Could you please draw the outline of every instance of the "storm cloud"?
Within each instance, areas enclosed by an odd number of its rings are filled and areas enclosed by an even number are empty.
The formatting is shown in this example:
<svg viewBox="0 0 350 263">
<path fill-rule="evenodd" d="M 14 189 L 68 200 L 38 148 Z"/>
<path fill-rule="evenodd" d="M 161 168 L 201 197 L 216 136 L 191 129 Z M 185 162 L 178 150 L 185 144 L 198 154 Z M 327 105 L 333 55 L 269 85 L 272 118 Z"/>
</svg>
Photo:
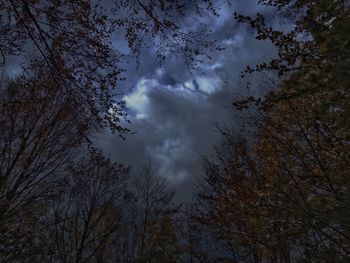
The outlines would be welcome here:
<svg viewBox="0 0 350 263">
<path fill-rule="evenodd" d="M 201 172 L 200 161 L 201 155 L 207 153 L 220 137 L 215 127 L 215 123 L 235 123 L 230 110 L 232 101 L 243 96 L 255 94 L 260 95 L 258 90 L 247 90 L 245 83 L 250 79 L 240 79 L 241 71 L 248 65 L 253 65 L 274 55 L 274 50 L 268 42 L 256 41 L 254 31 L 244 25 L 236 23 L 233 16 L 234 11 L 241 13 L 252 15 L 259 11 L 268 17 L 272 11 L 261 6 L 257 6 L 256 1 L 240 1 L 230 6 L 222 4 L 219 17 L 208 17 L 204 22 L 212 27 L 212 38 L 217 40 L 224 49 L 211 54 L 212 59 L 208 59 L 196 65 L 193 71 L 189 71 L 182 60 L 175 57 L 168 58 L 161 66 L 155 58 L 154 50 L 143 50 L 140 56 L 141 66 L 137 69 L 131 62 L 126 73 L 126 81 L 121 84 L 131 124 L 127 126 L 133 131 L 123 142 L 119 137 L 106 132 L 99 137 L 98 143 L 105 152 L 114 160 L 130 165 L 136 170 L 143 164 L 151 161 L 158 167 L 161 174 L 166 177 L 177 186 L 178 192 L 182 199 L 190 196 L 191 188 Z"/>
</svg>

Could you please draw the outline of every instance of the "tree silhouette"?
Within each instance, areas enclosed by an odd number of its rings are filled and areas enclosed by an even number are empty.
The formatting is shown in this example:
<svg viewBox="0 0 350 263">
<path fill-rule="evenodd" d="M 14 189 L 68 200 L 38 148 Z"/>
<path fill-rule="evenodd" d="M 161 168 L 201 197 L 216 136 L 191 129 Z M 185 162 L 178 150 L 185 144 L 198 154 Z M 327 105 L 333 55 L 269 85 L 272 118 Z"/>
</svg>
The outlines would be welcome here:
<svg viewBox="0 0 350 263">
<path fill-rule="evenodd" d="M 349 222 L 347 218 L 349 187 L 348 183 L 349 171 L 349 141 L 348 122 L 343 120 L 348 111 L 349 97 L 346 88 L 349 84 L 349 78 L 345 73 L 349 68 L 349 43 L 345 33 L 348 29 L 349 7 L 345 1 L 261 1 L 262 3 L 276 7 L 287 17 L 295 16 L 296 22 L 294 29 L 287 33 L 273 29 L 267 25 L 263 16 L 259 14 L 254 18 L 236 15 L 237 21 L 247 23 L 257 30 L 257 39 L 271 40 L 279 52 L 277 58 L 268 63 L 263 63 L 254 68 L 248 67 L 246 73 L 265 70 L 270 71 L 278 71 L 281 78 L 278 87 L 267 95 L 264 99 L 251 97 L 233 104 L 238 111 L 246 111 L 250 117 L 249 130 L 239 132 L 233 129 L 222 130 L 223 142 L 204 162 L 204 182 L 198 194 L 199 222 L 207 226 L 221 245 L 228 250 L 230 260 L 250 262 L 345 262 L 349 260 Z"/>
<path fill-rule="evenodd" d="M 39 255 L 40 261 L 51 262 L 114 262 L 120 258 L 121 242 L 120 236 L 123 230 L 127 210 L 132 201 L 132 196 L 126 187 L 128 170 L 120 165 L 112 163 L 97 152 L 92 152 L 89 158 L 71 167 L 57 189 L 58 194 L 49 200 L 45 209 L 45 214 L 42 220 L 43 228 L 40 234 L 40 243 L 44 252 Z"/>
<path fill-rule="evenodd" d="M 93 2 L 88 0 L 75 1 L 69 0 L 59 1 L 7 0 L 0 3 L 0 12 L 4 14 L 2 18 L 3 22 L 0 29 L 4 36 L 1 40 L 1 52 L 3 63 L 6 67 L 6 58 L 10 55 L 21 56 L 34 65 L 39 64 L 44 65 L 48 72 L 70 98 L 77 103 L 82 104 L 82 110 L 99 125 L 103 127 L 108 126 L 115 132 L 122 134 L 128 131 L 120 125 L 120 118 L 124 118 L 123 104 L 118 98 L 117 87 L 123 72 L 122 64 L 127 58 L 117 47 L 119 43 L 113 43 L 112 39 L 115 33 L 123 35 L 134 55 L 139 58 L 140 50 L 145 47 L 156 47 L 157 55 L 160 61 L 170 54 L 181 54 L 189 66 L 195 60 L 195 56 L 206 53 L 213 44 L 205 40 L 205 35 L 194 31 L 190 26 L 183 23 L 185 16 L 191 14 L 192 18 L 204 15 L 206 11 L 216 14 L 211 1 L 207 1 L 203 4 L 199 1 L 188 2 L 183 0 L 169 1 L 128 1 L 122 0 Z"/>
</svg>

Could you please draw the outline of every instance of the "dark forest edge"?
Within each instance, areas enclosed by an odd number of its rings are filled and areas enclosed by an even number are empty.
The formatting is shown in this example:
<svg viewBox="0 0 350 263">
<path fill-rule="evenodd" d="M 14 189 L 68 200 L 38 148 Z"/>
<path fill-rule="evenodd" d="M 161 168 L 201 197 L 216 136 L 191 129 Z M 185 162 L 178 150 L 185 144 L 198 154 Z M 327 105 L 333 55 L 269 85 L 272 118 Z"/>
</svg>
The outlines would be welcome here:
<svg viewBox="0 0 350 263">
<path fill-rule="evenodd" d="M 159 59 L 165 59 L 162 54 L 173 51 L 179 46 L 184 47 L 179 53 L 189 65 L 215 45 L 190 32 L 182 31 L 181 18 L 188 13 L 188 8 L 200 16 L 208 12 L 217 15 L 212 1 L 194 1 L 190 5 L 184 0 L 162 1 L 115 1 L 115 14 L 128 10 L 128 16 L 112 16 L 99 5 L 94 6 L 88 1 L 4 1 L 0 3 L 1 18 L 8 22 L 1 25 L 1 52 L 5 66 L 7 55 L 23 55 L 30 61 L 20 76 L 1 79 L 0 95 L 0 262 L 128 262 L 132 263 L 161 262 L 245 262 L 249 263 L 350 262 L 350 136 L 349 132 L 350 42 L 350 17 L 349 2 L 344 0 L 305 1 L 261 0 L 261 4 L 275 7 L 282 19 L 295 21 L 293 29 L 286 33 L 271 28 L 260 13 L 254 18 L 235 13 L 235 19 L 256 29 L 258 39 L 271 41 L 278 51 L 278 57 L 272 61 L 249 67 L 242 73 L 277 72 L 277 81 L 264 83 L 274 89 L 263 98 L 250 97 L 232 104 L 236 112 L 248 115 L 246 129 L 222 129 L 222 142 L 203 158 L 203 176 L 190 204 L 176 205 L 167 181 L 150 164 L 134 174 L 129 168 L 112 162 L 93 146 L 90 139 L 91 134 L 107 126 L 122 137 L 128 130 L 120 125 L 121 119 L 126 118 L 122 102 L 116 100 L 114 88 L 124 72 L 116 62 L 122 60 L 123 54 L 112 48 L 109 39 L 114 30 L 123 29 L 130 46 L 136 56 L 142 46 L 157 44 Z M 152 42 L 154 35 L 161 35 L 160 42 Z M 28 44 L 35 52 L 27 53 Z"/>
</svg>

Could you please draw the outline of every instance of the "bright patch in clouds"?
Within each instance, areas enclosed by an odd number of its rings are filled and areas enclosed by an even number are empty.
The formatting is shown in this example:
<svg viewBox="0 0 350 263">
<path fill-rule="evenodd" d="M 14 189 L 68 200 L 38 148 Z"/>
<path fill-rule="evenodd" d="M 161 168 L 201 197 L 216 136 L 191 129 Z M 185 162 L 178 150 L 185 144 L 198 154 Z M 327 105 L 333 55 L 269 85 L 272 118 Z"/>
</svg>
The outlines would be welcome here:
<svg viewBox="0 0 350 263">
<path fill-rule="evenodd" d="M 195 85 L 194 85 L 193 81 L 188 81 L 184 83 L 184 87 L 189 90 L 194 92 L 196 89 Z"/>
<path fill-rule="evenodd" d="M 146 113 L 149 102 L 149 99 L 147 95 L 148 89 L 150 86 L 154 86 L 158 84 L 156 80 L 150 79 L 146 79 L 142 78 L 137 84 L 135 90 L 131 93 L 128 95 L 124 96 L 124 99 L 126 103 L 126 106 L 130 109 L 136 114 L 136 118 L 140 119 L 144 119 L 146 117 Z"/>
<path fill-rule="evenodd" d="M 215 17 L 215 25 L 216 29 L 221 28 L 227 23 L 227 21 L 231 20 L 232 18 L 232 12 L 228 5 L 225 2 L 218 11 L 219 15 L 220 16 Z"/>
<path fill-rule="evenodd" d="M 156 78 L 146 78 L 144 77 L 139 80 L 132 92 L 123 97 L 127 107 L 137 119 L 145 119 L 152 106 L 151 100 L 152 100 L 151 90 L 155 89 L 159 92 L 163 93 L 165 92 L 169 93 L 171 97 L 178 96 L 185 96 L 191 99 L 205 99 L 209 95 L 213 94 L 222 88 L 222 81 L 215 74 L 211 73 L 208 75 L 199 76 L 181 83 L 177 83 L 172 86 L 170 85 L 163 85 L 156 79 L 165 74 L 164 69 L 158 68 L 155 73 Z M 213 69 L 221 67 L 221 64 L 217 63 L 210 66 L 212 71 Z"/>
<path fill-rule="evenodd" d="M 160 76 L 164 75 L 165 71 L 163 68 L 157 68 L 156 71 L 156 75 L 160 77 Z"/>
<path fill-rule="evenodd" d="M 223 64 L 219 62 L 217 62 L 213 64 L 200 64 L 199 67 L 203 69 L 209 71 L 207 72 L 212 72 L 223 67 Z"/>
<path fill-rule="evenodd" d="M 206 77 L 202 76 L 196 78 L 195 81 L 198 85 L 199 90 L 209 95 L 214 93 L 220 89 L 222 84 L 220 79 L 217 77 Z"/>
<path fill-rule="evenodd" d="M 226 46 L 238 47 L 242 47 L 244 43 L 244 38 L 240 35 L 236 35 L 232 38 L 231 38 L 223 40 L 223 44 L 228 45 Z"/>
<path fill-rule="evenodd" d="M 184 90 L 190 91 L 193 92 L 199 92 L 207 94 L 205 95 L 210 95 L 221 89 L 222 85 L 222 81 L 217 77 L 209 76 L 211 77 L 203 76 L 199 76 L 192 80 L 187 81 L 183 84 Z M 203 94 L 199 94 L 197 95 L 201 95 Z"/>
</svg>

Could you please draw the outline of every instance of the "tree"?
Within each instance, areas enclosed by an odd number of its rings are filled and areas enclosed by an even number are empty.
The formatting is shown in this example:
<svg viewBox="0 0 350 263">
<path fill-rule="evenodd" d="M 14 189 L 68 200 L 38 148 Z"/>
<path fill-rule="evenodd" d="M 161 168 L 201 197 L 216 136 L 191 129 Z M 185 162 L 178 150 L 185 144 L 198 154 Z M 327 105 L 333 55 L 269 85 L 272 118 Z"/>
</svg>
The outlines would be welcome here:
<svg viewBox="0 0 350 263">
<path fill-rule="evenodd" d="M 303 246 L 310 247 L 309 257 L 317 261 L 317 252 L 330 260 L 347 261 L 348 254 L 347 227 L 346 219 L 340 219 L 344 214 L 337 208 L 347 206 L 346 198 L 348 189 L 347 178 L 349 174 L 349 138 L 347 116 L 349 112 L 349 98 L 347 88 L 350 82 L 348 74 L 349 68 L 349 37 L 345 32 L 349 30 L 349 1 L 294 1 L 290 3 L 283 1 L 261 1 L 266 4 L 276 6 L 288 16 L 295 15 L 296 25 L 292 31 L 286 34 L 267 27 L 261 15 L 255 20 L 242 20 L 250 23 L 258 29 L 258 38 L 271 40 L 276 46 L 280 56 L 274 61 L 275 67 L 261 65 L 256 69 L 278 69 L 286 78 L 279 89 L 269 94 L 261 106 L 267 115 L 264 122 L 260 126 L 262 135 L 258 156 L 269 156 L 270 160 L 263 158 L 264 168 L 269 169 L 275 166 L 276 170 L 269 171 L 269 182 L 279 189 L 278 199 L 294 203 L 293 207 L 297 205 L 299 225 L 309 224 L 303 229 L 309 229 L 314 238 L 306 237 Z M 288 188 L 289 194 L 285 193 L 287 184 L 295 186 Z"/>
<path fill-rule="evenodd" d="M 166 260 L 170 262 L 179 262 L 181 254 L 180 245 L 178 241 L 176 225 L 176 215 L 179 211 L 179 207 L 175 205 L 172 200 L 174 193 L 170 190 L 166 178 L 160 176 L 153 166 L 150 164 L 143 167 L 141 171 L 133 179 L 133 183 L 136 199 L 136 207 L 134 213 L 134 221 L 133 230 L 131 238 L 131 255 L 129 256 L 132 262 L 162 262 Z"/>
<path fill-rule="evenodd" d="M 204 161 L 204 182 L 198 196 L 198 205 L 201 211 L 198 221 L 212 229 L 214 237 L 230 252 L 232 260 L 250 262 L 345 262 L 349 260 L 349 234 L 348 206 L 350 166 L 348 122 L 344 121 L 348 112 L 349 98 L 347 90 L 349 78 L 346 73 L 349 68 L 349 42 L 344 32 L 348 31 L 349 19 L 349 4 L 345 1 L 260 1 L 265 4 L 274 6 L 289 18 L 294 17 L 296 21 L 294 29 L 287 33 L 272 29 L 265 22 L 265 18 L 258 14 L 255 19 L 239 15 L 235 15 L 239 21 L 248 23 L 257 30 L 257 39 L 271 40 L 279 52 L 278 57 L 269 63 L 263 63 L 254 68 L 248 67 L 246 73 L 265 70 L 270 71 L 278 70 L 281 78 L 279 86 L 262 100 L 251 97 L 233 104 L 237 109 L 247 111 L 252 118 L 249 124 L 254 127 L 247 131 L 224 130 L 222 146 Z"/>
<path fill-rule="evenodd" d="M 347 181 L 350 175 L 349 166 L 349 148 L 346 143 L 347 131 L 333 130 L 329 122 L 319 121 L 318 116 L 323 110 L 319 100 L 322 95 L 315 94 L 290 101 L 285 106 L 285 103 L 278 103 L 263 124 L 261 137 L 256 152 L 260 159 L 261 169 L 260 173 L 263 175 L 267 192 L 275 192 L 273 199 L 285 205 L 281 207 L 277 206 L 283 213 L 286 220 L 294 219 L 287 226 L 291 232 L 296 234 L 304 247 L 311 247 L 310 257 L 317 262 L 317 255 L 322 255 L 322 257 L 341 262 L 349 257 L 348 222 L 343 216 L 347 216 L 342 212 L 348 205 L 347 200 L 349 188 Z"/>
<path fill-rule="evenodd" d="M 43 203 L 55 190 L 56 184 L 64 171 L 67 161 L 75 155 L 77 149 L 82 143 L 86 132 L 90 129 L 91 125 L 80 118 L 74 105 L 62 94 L 62 90 L 57 87 L 56 82 L 44 75 L 39 78 L 28 76 L 21 77 L 15 80 L 3 80 L 1 90 L 0 144 L 0 201 L 1 213 L 0 217 L 1 237 L 0 252 L 2 261 L 11 262 L 27 252 L 27 245 L 32 245 L 28 240 L 35 231 L 37 222 L 40 215 Z"/>
<path fill-rule="evenodd" d="M 115 262 L 120 259 L 121 241 L 120 235 L 124 230 L 127 211 L 132 202 L 132 196 L 126 187 L 128 170 L 121 165 L 112 163 L 97 152 L 92 152 L 89 158 L 84 160 L 80 163 L 73 165 L 70 169 L 59 187 L 58 194 L 53 197 L 46 206 L 42 221 L 43 229 L 40 233 L 39 238 L 42 249 L 39 259 L 46 262 Z"/>
<path fill-rule="evenodd" d="M 327 116 L 332 107 L 331 102 L 341 105 L 344 112 L 339 112 L 336 116 L 342 119 L 348 114 L 348 98 L 346 88 L 349 81 L 348 71 L 349 65 L 349 37 L 347 33 L 349 29 L 349 6 L 348 1 L 341 0 L 331 1 L 306 1 L 262 0 L 258 2 L 266 5 L 276 7 L 282 16 L 292 20 L 294 27 L 288 32 L 284 32 L 269 26 L 263 15 L 259 14 L 254 18 L 236 14 L 236 19 L 240 22 L 248 24 L 257 31 L 257 39 L 271 41 L 278 51 L 278 57 L 267 63 L 260 64 L 255 68 L 247 67 L 246 73 L 257 71 L 278 71 L 280 76 L 284 76 L 289 84 L 276 93 L 272 92 L 268 95 L 267 104 L 277 100 L 306 95 L 321 91 L 325 92 L 325 96 L 320 97 L 324 108 L 324 115 Z"/>
<path fill-rule="evenodd" d="M 220 248 L 213 239 L 211 235 L 210 229 L 206 227 L 203 223 L 198 224 L 199 215 L 198 210 L 198 205 L 193 201 L 186 206 L 182 211 L 180 220 L 181 226 L 180 230 L 181 236 L 180 241 L 181 239 L 182 248 L 184 256 L 183 262 L 196 263 L 200 263 L 221 262 L 218 255 L 222 255 L 226 253 L 222 250 Z"/>
<path fill-rule="evenodd" d="M 0 117 L 0 211 L 0 227 L 1 231 L 0 246 L 1 259 L 5 262 L 34 262 L 38 260 L 71 262 L 94 261 L 105 262 L 109 254 L 118 257 L 111 247 L 119 245 L 119 239 L 115 235 L 120 229 L 121 212 L 115 202 L 119 202 L 123 192 L 119 187 L 124 184 L 105 177 L 110 175 L 116 177 L 116 173 L 125 173 L 94 152 L 90 163 L 75 163 L 73 168 L 69 166 L 70 162 L 85 154 L 87 149 L 91 149 L 90 135 L 102 128 L 108 127 L 121 136 L 128 130 L 120 125 L 121 118 L 127 117 L 116 90 L 116 84 L 122 77 L 121 61 L 125 61 L 125 56 L 112 42 L 113 34 L 122 32 L 136 58 L 143 47 L 157 47 L 157 56 L 161 62 L 169 54 L 181 54 L 188 64 L 195 63 L 195 56 L 204 55 L 213 44 L 207 41 L 197 42 L 203 37 L 182 22 L 189 13 L 201 15 L 208 11 L 217 15 L 211 1 L 167 1 L 82 1 L 5 0 L 0 3 L 1 24 L 0 28 L 1 36 L 0 40 L 1 66 L 6 67 L 9 56 L 21 56 L 26 62 L 18 79 L 8 81 L 1 90 L 1 109 L 4 115 Z M 140 227 L 137 238 L 141 237 L 140 249 L 142 258 L 157 251 L 157 261 L 166 256 L 170 260 L 177 260 L 177 247 L 172 238 L 176 236 L 170 204 L 171 194 L 165 192 L 165 183 L 157 179 L 149 187 L 156 187 L 160 192 L 154 201 L 157 207 L 147 206 L 145 225 Z M 105 5 L 114 3 L 114 9 L 108 10 Z M 103 190 L 94 188 L 94 183 L 101 184 Z M 62 188 L 62 182 L 68 183 L 67 189 Z"/>
<path fill-rule="evenodd" d="M 329 129 L 328 125 L 320 123 L 317 118 L 320 107 L 318 96 L 314 95 L 287 101 L 275 102 L 273 107 L 266 112 L 263 120 L 257 120 L 256 127 L 257 133 L 247 141 L 246 135 L 228 131 L 224 133 L 224 140 L 221 147 L 216 150 L 215 154 L 204 160 L 205 180 L 198 195 L 198 204 L 200 211 L 198 222 L 203 224 L 213 231 L 214 236 L 222 246 L 230 252 L 232 259 L 248 262 L 319 262 L 323 260 L 335 262 L 346 262 L 349 257 L 349 222 L 347 213 L 349 190 L 349 147 L 345 140 L 347 131 L 342 132 Z"/>
<path fill-rule="evenodd" d="M 207 10 L 215 14 L 215 10 L 211 1 L 206 1 L 204 5 L 199 1 L 189 2 L 184 0 L 164 1 L 128 1 L 122 0 L 93 2 L 89 0 L 40 1 L 32 0 L 5 0 L 0 5 L 0 10 L 2 22 L 0 30 L 2 34 L 1 43 L 2 64 L 6 65 L 6 58 L 10 55 L 23 56 L 32 64 L 44 64 L 53 79 L 61 86 L 62 92 L 66 93 L 74 102 L 80 103 L 88 119 L 94 119 L 95 123 L 103 127 L 108 126 L 114 131 L 122 135 L 128 130 L 120 126 L 120 118 L 124 118 L 123 102 L 119 101 L 116 90 L 117 82 L 123 78 L 122 74 L 124 70 L 121 65 L 126 58 L 112 41 L 114 34 L 123 34 L 132 52 L 137 56 L 143 47 L 157 47 L 157 55 L 160 60 L 164 60 L 169 54 L 181 54 L 188 63 L 194 63 L 194 56 L 206 53 L 211 44 L 199 34 L 183 23 L 185 16 L 190 13 L 194 16 L 201 16 Z"/>
<path fill-rule="evenodd" d="M 260 226 L 264 225 L 264 218 L 261 214 L 259 192 L 258 184 L 254 175 L 251 171 L 250 166 L 251 161 L 246 140 L 237 135 L 230 133 L 224 133 L 224 138 L 222 143 L 215 150 L 212 156 L 208 157 L 203 160 L 204 171 L 203 182 L 198 193 L 197 202 L 197 222 L 206 226 L 218 244 L 226 253 L 226 259 L 231 259 L 238 262 L 259 262 L 262 256 L 261 249 L 262 238 L 265 234 Z"/>
</svg>

